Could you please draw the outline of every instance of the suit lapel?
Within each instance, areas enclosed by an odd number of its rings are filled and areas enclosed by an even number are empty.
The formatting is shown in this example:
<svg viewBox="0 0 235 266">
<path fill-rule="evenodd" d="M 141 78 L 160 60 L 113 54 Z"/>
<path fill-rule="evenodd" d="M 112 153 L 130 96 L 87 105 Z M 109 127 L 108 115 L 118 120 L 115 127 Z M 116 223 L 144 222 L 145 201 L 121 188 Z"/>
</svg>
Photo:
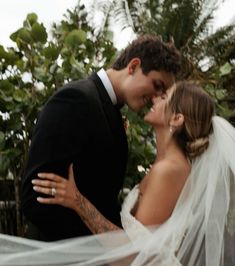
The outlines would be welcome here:
<svg viewBox="0 0 235 266">
<path fill-rule="evenodd" d="M 126 145 L 127 144 L 125 131 L 120 111 L 116 106 L 114 106 L 102 82 L 98 76 L 97 74 L 92 74 L 90 78 L 93 80 L 97 88 L 98 93 L 106 116 L 111 129 L 113 133 L 114 136 L 115 134 L 117 141 L 121 136 L 122 143 L 123 141 Z"/>
</svg>

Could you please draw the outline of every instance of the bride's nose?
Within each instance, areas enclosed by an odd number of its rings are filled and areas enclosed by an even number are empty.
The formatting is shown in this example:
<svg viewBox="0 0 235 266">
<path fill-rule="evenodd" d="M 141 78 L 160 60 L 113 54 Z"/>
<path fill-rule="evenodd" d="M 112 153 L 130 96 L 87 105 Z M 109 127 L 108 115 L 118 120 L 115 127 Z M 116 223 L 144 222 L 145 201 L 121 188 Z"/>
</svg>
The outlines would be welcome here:
<svg viewBox="0 0 235 266">
<path fill-rule="evenodd" d="M 159 97 L 155 96 L 153 97 L 152 98 L 152 104 L 155 104 L 157 102 L 157 98 Z"/>
</svg>

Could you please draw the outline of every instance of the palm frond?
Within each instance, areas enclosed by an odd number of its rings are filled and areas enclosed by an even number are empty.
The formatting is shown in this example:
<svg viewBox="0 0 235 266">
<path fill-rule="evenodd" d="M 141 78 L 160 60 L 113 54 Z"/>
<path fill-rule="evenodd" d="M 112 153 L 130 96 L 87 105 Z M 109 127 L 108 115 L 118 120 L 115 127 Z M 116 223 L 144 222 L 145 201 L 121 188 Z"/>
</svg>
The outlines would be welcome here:
<svg viewBox="0 0 235 266">
<path fill-rule="evenodd" d="M 125 0 L 115 0 L 111 10 L 110 16 L 111 14 L 110 19 L 116 18 L 115 19 L 115 23 L 116 23 L 120 26 L 122 30 L 129 27 L 133 29 L 133 23 L 132 18 L 128 4 L 129 3 Z"/>
<path fill-rule="evenodd" d="M 96 35 L 103 31 L 103 30 L 108 23 L 110 13 L 110 9 L 111 11 L 113 5 L 113 1 L 109 0 L 101 0 L 97 1 L 93 1 L 90 3 L 88 17 L 88 21 L 90 21 L 91 27 L 95 29 Z"/>
</svg>

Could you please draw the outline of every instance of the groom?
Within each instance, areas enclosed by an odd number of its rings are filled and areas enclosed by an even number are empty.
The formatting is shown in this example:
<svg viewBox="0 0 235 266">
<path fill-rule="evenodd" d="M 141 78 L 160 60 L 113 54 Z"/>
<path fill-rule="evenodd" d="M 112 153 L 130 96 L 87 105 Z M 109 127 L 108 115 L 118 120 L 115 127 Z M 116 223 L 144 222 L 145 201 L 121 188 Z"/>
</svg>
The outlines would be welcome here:
<svg viewBox="0 0 235 266">
<path fill-rule="evenodd" d="M 76 213 L 63 207 L 38 204 L 36 198 L 40 195 L 33 190 L 31 180 L 37 177 L 38 172 L 53 172 L 62 176 L 67 176 L 70 163 L 73 163 L 76 183 L 81 193 L 91 201 L 103 215 L 116 224 L 120 225 L 119 206 L 117 200 L 119 191 L 122 187 L 127 163 L 128 150 L 126 136 L 119 107 L 126 103 L 133 111 L 138 112 L 150 101 L 153 96 L 160 94 L 175 82 L 175 75 L 179 70 L 179 55 L 174 46 L 164 43 L 158 37 L 149 35 L 137 38 L 121 53 L 110 69 L 106 71 L 102 69 L 97 73 L 92 74 L 89 78 L 69 83 L 55 93 L 47 102 L 39 117 L 32 140 L 22 184 L 22 209 L 27 221 L 27 237 L 45 241 L 51 241 L 91 234 L 91 233 Z M 52 196 L 56 191 L 52 189 Z"/>
</svg>

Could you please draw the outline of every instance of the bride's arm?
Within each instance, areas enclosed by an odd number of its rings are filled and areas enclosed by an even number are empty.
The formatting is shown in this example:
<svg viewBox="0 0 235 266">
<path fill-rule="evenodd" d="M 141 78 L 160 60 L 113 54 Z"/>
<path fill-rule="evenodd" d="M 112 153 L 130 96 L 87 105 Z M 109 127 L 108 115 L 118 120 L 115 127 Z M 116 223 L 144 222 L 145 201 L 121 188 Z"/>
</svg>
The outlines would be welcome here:
<svg viewBox="0 0 235 266">
<path fill-rule="evenodd" d="M 95 234 L 122 229 L 105 218 L 88 199 L 83 196 L 79 191 L 76 186 L 74 179 L 72 164 L 69 168 L 69 176 L 68 180 L 61 177 L 57 175 L 48 173 L 41 173 L 37 175 L 41 178 L 32 181 L 33 185 L 34 185 L 33 189 L 37 192 L 53 196 L 49 198 L 38 197 L 37 199 L 39 203 L 46 204 L 55 204 L 63 206 L 69 208 L 73 209 L 81 218 L 93 234 Z"/>
<path fill-rule="evenodd" d="M 55 204 L 63 206 L 74 210 L 81 218 L 93 234 L 105 233 L 105 232 L 117 230 L 124 230 L 117 226 L 105 218 L 88 199 L 83 196 L 79 191 L 75 183 L 74 178 L 73 172 L 72 165 L 70 165 L 69 170 L 69 175 L 68 180 L 61 177 L 57 175 L 49 173 L 41 173 L 37 175 L 41 178 L 32 180 L 34 190 L 47 195 L 51 195 L 52 197 L 48 198 L 38 197 L 37 199 L 40 203 L 45 204 Z M 123 265 L 130 265 L 135 258 L 138 253 L 130 254 L 119 259 L 116 259 L 116 262 L 112 262 L 106 265 L 114 266 Z M 128 244 L 130 240 L 126 234 L 121 234 L 117 241 L 117 247 L 123 245 Z M 101 245 L 108 248 L 110 247 L 110 240 L 112 241 L 113 246 L 115 239 L 111 240 L 110 238 L 97 238 Z M 56 190 L 53 197 L 52 194 L 52 190 L 54 187 Z"/>
<path fill-rule="evenodd" d="M 93 234 L 97 234 L 109 231 L 120 230 L 121 228 L 117 226 L 105 218 L 96 208 L 92 203 L 79 192 L 78 192 L 75 199 L 74 200 L 74 209 Z"/>
</svg>

